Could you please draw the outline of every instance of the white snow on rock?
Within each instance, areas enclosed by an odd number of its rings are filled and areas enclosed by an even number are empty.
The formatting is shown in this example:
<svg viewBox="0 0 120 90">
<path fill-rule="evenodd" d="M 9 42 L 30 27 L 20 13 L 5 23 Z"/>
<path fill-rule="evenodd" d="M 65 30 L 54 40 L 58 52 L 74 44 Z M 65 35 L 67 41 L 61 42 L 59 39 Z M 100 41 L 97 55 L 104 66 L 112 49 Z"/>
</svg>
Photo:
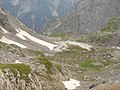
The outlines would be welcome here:
<svg viewBox="0 0 120 90">
<path fill-rule="evenodd" d="M 66 41 L 66 43 L 79 46 L 85 49 L 90 50 L 91 50 L 92 46 L 89 45 L 84 43 L 76 42 L 70 41 Z"/>
<path fill-rule="evenodd" d="M 19 64 L 23 63 L 18 60 L 16 60 L 15 63 Z"/>
<path fill-rule="evenodd" d="M 13 44 L 18 46 L 22 48 L 28 48 L 26 46 L 14 41 L 6 38 L 3 36 L 2 37 L 0 40 L 1 42 L 9 44 Z"/>
<path fill-rule="evenodd" d="M 4 33 L 5 34 L 6 33 L 10 33 L 2 27 L 0 25 L 0 27 Z"/>
<path fill-rule="evenodd" d="M 85 49 L 90 50 L 91 50 L 92 46 L 91 46 L 87 44 L 78 42 L 71 41 L 67 40 L 69 41 L 66 41 L 54 42 L 59 45 L 53 50 L 59 52 L 60 52 L 64 50 L 67 50 L 68 46 L 67 44 L 77 45 L 78 46 Z"/>
<path fill-rule="evenodd" d="M 19 33 L 16 34 L 16 36 L 24 40 L 26 40 L 25 36 L 23 36 L 27 33 L 20 31 L 22 30 L 17 29 L 15 30 Z"/>
<path fill-rule="evenodd" d="M 44 46 L 48 47 L 51 51 L 52 50 L 56 47 L 59 46 L 54 44 L 53 44 L 39 39 L 31 35 L 25 31 L 23 31 L 23 30 L 18 28 L 18 29 L 15 30 L 18 32 L 16 36 L 17 36 L 22 39 L 25 40 L 26 40 L 26 37 L 32 41 Z"/>
<path fill-rule="evenodd" d="M 65 88 L 67 88 L 69 90 L 73 90 L 77 88 L 79 85 L 80 87 L 80 81 L 75 80 L 70 78 L 70 80 L 66 81 L 62 81 L 63 85 L 64 83 Z"/>
</svg>

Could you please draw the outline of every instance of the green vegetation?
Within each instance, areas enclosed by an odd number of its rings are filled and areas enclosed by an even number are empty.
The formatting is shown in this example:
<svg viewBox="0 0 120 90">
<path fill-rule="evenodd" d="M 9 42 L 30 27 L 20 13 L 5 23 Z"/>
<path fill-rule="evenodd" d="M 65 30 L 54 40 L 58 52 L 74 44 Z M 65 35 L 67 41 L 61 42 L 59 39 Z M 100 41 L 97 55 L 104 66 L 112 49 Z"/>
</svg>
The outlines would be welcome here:
<svg viewBox="0 0 120 90">
<path fill-rule="evenodd" d="M 118 31 L 120 27 L 120 17 L 116 17 L 118 18 L 112 19 L 110 20 L 106 26 L 99 31 L 94 33 L 89 34 L 81 37 L 82 38 L 76 41 L 90 42 L 94 42 L 100 44 L 104 44 L 109 43 L 107 44 L 111 43 L 111 40 L 115 37 L 119 37 L 119 31 Z"/>
<path fill-rule="evenodd" d="M 14 75 L 17 75 L 17 71 L 19 71 L 21 75 L 26 74 L 26 75 L 30 73 L 31 72 L 31 68 L 28 66 L 24 64 L 0 64 L 0 69 L 4 69 L 8 68 L 12 71 Z"/>
<path fill-rule="evenodd" d="M 61 63 L 65 63 L 63 64 L 68 65 L 68 67 L 74 70 L 76 68 L 77 71 L 79 67 L 79 70 L 84 70 L 85 68 L 87 72 L 87 70 L 92 70 L 96 71 L 103 70 L 108 66 L 113 64 L 113 60 L 112 55 L 111 56 L 113 50 L 109 48 L 105 47 L 96 46 L 91 50 L 90 51 L 82 48 L 78 46 L 73 45 L 69 45 L 68 50 L 66 50 L 62 52 L 56 53 L 55 56 L 52 57 L 51 60 Z"/>
<path fill-rule="evenodd" d="M 59 71 L 62 75 L 63 74 L 62 70 L 62 66 L 59 64 L 55 64 L 55 66 Z"/>
<path fill-rule="evenodd" d="M 48 59 L 43 57 L 40 57 L 36 59 L 40 60 L 40 64 L 44 64 L 47 69 L 47 73 L 52 73 L 52 64 Z"/>
<path fill-rule="evenodd" d="M 80 67 L 84 68 L 85 69 L 98 71 L 101 70 L 107 66 L 112 64 L 112 61 L 105 61 L 105 62 L 101 60 L 96 61 L 92 60 L 86 60 L 81 62 L 80 63 Z"/>
<path fill-rule="evenodd" d="M 68 45 L 68 49 L 72 51 L 73 49 L 73 51 L 76 50 L 82 50 L 80 51 L 85 50 L 87 49 L 82 48 L 81 47 L 76 45 L 70 45 L 72 44 Z"/>
<path fill-rule="evenodd" d="M 104 32 L 113 32 L 119 29 L 120 27 L 120 17 L 113 19 L 111 19 L 107 25 L 100 31 Z"/>
</svg>

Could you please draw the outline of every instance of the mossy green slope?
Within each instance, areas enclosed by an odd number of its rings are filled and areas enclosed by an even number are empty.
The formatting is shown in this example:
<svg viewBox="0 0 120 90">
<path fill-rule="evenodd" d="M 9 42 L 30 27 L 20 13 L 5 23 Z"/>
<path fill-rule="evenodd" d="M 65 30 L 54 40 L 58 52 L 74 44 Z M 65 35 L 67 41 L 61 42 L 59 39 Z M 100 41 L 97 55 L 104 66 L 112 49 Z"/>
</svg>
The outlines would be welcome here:
<svg viewBox="0 0 120 90">
<path fill-rule="evenodd" d="M 14 74 L 15 75 L 17 75 L 17 72 L 18 70 L 21 75 L 26 74 L 27 75 L 31 72 L 31 68 L 28 66 L 24 64 L 0 64 L 0 69 L 3 69 L 1 70 L 9 68 Z"/>
<path fill-rule="evenodd" d="M 106 24 L 104 28 L 103 27 L 100 31 L 90 34 L 86 35 L 82 37 L 80 37 L 82 38 L 76 41 L 90 42 L 92 43 L 93 42 L 99 44 L 104 44 L 109 45 L 107 44 L 112 45 L 119 45 L 120 43 L 120 39 L 119 41 L 120 37 L 120 17 L 116 17 L 118 18 L 111 19 L 108 23 L 109 24 Z"/>
</svg>

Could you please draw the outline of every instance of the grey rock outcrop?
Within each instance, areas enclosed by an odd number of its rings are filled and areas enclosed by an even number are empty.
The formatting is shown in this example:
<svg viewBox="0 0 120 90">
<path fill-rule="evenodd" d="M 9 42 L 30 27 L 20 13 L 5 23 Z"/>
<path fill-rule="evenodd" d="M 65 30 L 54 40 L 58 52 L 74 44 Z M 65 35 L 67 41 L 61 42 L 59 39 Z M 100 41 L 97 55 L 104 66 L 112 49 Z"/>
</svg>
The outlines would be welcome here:
<svg viewBox="0 0 120 90">
<path fill-rule="evenodd" d="M 23 79 L 19 79 L 21 78 L 17 76 L 16 78 L 13 73 L 12 73 L 10 69 L 6 69 L 2 71 L 0 69 L 0 82 L 1 80 L 0 86 L 0 90 L 34 90 L 32 89 L 37 90 L 42 90 L 42 87 L 38 80 L 38 77 L 37 76 L 33 78 L 32 76 L 31 78 L 29 74 L 28 78 L 30 79 L 30 83 L 29 83 Z"/>
<path fill-rule="evenodd" d="M 4 28 L 10 32 L 16 33 L 15 32 L 15 31 L 10 24 L 7 16 L 5 12 L 4 13 L 2 9 L 0 9 L 0 26 Z"/>
<path fill-rule="evenodd" d="M 100 30 L 110 19 L 120 15 L 120 0 L 80 0 L 77 6 L 76 7 L 75 13 L 76 12 L 78 16 L 78 20 L 77 25 L 79 26 L 75 26 L 79 29 L 78 30 L 79 33 L 84 32 L 82 33 L 87 32 L 92 32 Z"/>
</svg>

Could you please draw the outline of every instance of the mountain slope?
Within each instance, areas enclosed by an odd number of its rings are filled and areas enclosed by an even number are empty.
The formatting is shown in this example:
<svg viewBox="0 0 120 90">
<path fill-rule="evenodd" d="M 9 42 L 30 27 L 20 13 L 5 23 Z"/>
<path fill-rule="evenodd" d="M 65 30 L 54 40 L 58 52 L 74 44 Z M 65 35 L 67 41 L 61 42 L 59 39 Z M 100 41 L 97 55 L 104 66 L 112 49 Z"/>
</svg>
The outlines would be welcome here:
<svg viewBox="0 0 120 90">
<path fill-rule="evenodd" d="M 14 17 L 9 14 L 2 9 L 0 9 L 0 83 L 0 90 L 54 90 L 58 89 L 59 90 L 63 90 L 65 87 L 62 82 L 68 76 L 63 70 L 61 65 L 51 62 L 44 54 L 44 53 L 48 53 L 48 55 L 50 51 L 52 54 L 52 50 L 56 44 L 53 44 L 51 43 L 55 41 L 51 39 L 43 36 L 31 31 Z"/>
<path fill-rule="evenodd" d="M 119 37 L 120 25 L 120 18 L 118 17 L 112 19 L 107 23 L 103 29 L 97 32 L 81 36 L 81 37 L 77 36 L 77 38 L 69 38 L 69 39 L 65 41 L 60 39 L 60 41 L 52 38 L 43 36 L 31 31 L 25 26 L 8 13 L 7 13 L 1 9 L 0 10 L 0 26 L 0 40 L 3 42 L 0 42 L 0 81 L 1 81 L 0 85 L 0 89 L 3 90 L 58 90 L 62 90 L 67 89 L 74 90 L 100 90 L 104 89 L 119 90 L 120 84 L 120 49 L 119 45 L 120 45 L 119 41 L 120 35 Z M 60 27 L 58 26 L 64 23 L 58 21 L 61 19 L 57 19 L 57 25 L 56 22 L 50 30 Z M 60 34 L 64 33 L 64 29 L 63 27 L 63 32 Z M 81 42 L 78 42 L 78 38 L 79 40 Z M 69 22 L 72 23 L 74 22 Z M 83 42 L 85 43 L 80 43 Z"/>
<path fill-rule="evenodd" d="M 74 6 L 74 7 L 68 15 L 60 21 L 61 23 L 61 25 L 50 32 L 52 33 L 56 33 L 61 32 L 59 33 L 74 34 L 83 34 L 91 32 L 94 32 L 99 30 L 111 19 L 120 15 L 120 1 L 118 0 L 113 0 L 115 1 L 111 0 L 79 0 Z M 51 28 L 52 27 L 51 24 L 53 22 L 50 22 L 50 25 L 48 22 L 47 28 Z M 47 31 L 45 27 L 45 31 L 46 33 L 50 31 L 49 30 Z M 53 24 L 55 23 L 54 21 Z"/>
<path fill-rule="evenodd" d="M 57 18 L 55 17 L 60 17 L 64 16 L 69 9 L 70 9 L 74 2 L 74 0 L 33 0 L 35 1 L 31 0 L 2 0 L 4 1 L 0 1 L 0 7 L 2 7 L 8 11 L 13 15 L 15 16 L 26 25 L 30 28 L 37 31 L 40 31 L 46 22 L 50 19 Z"/>
<path fill-rule="evenodd" d="M 95 43 L 102 45 L 105 45 L 112 46 L 110 45 L 115 46 L 119 46 L 120 44 L 120 17 L 116 17 L 116 18 L 109 20 L 109 23 L 105 25 L 105 27 L 100 30 L 100 31 L 86 35 L 85 37 L 84 35 L 84 39 L 80 39 L 86 42 L 90 42 Z"/>
<path fill-rule="evenodd" d="M 10 15 L 6 12 L 4 12 L 1 8 L 0 10 L 0 25 L 2 26 L 0 26 L 2 38 L 0 40 L 1 41 L 5 43 L 18 45 L 19 47 L 24 48 L 39 50 L 39 51 L 42 50 L 53 50 L 54 47 L 58 45 L 52 44 L 53 42 L 54 44 L 54 40 L 51 39 L 37 34 L 38 33 L 33 32 L 30 30 L 16 19 L 12 16 Z"/>
</svg>

